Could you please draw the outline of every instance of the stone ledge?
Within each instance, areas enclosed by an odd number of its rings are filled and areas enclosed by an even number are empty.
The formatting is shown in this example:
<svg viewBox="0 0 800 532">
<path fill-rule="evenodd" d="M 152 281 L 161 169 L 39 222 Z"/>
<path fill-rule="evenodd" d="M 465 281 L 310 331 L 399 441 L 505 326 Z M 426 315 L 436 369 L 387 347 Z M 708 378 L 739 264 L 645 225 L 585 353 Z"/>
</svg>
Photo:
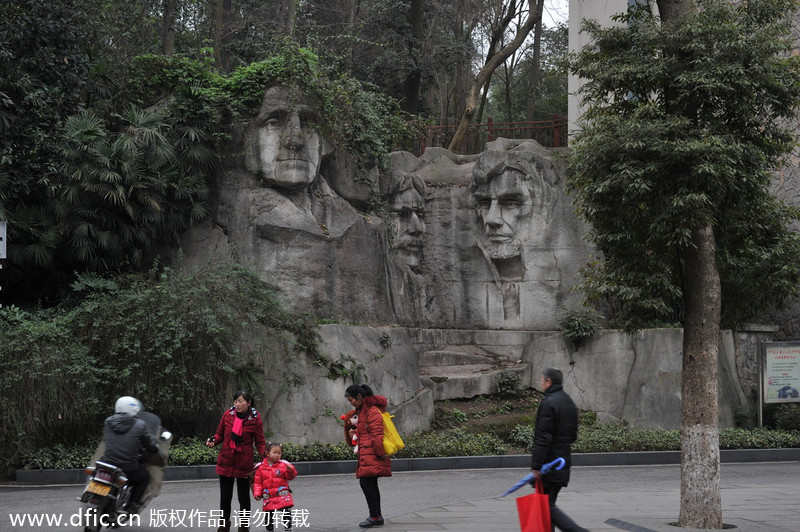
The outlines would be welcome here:
<svg viewBox="0 0 800 532">
<path fill-rule="evenodd" d="M 494 456 L 451 457 L 407 459 L 392 459 L 392 468 L 395 472 L 458 469 L 511 468 L 527 468 L 530 464 L 530 455 L 500 455 Z M 680 463 L 680 451 L 651 451 L 647 452 L 615 453 L 587 453 L 573 454 L 572 458 L 573 466 L 580 467 L 618 465 L 659 465 Z M 732 463 L 800 461 L 800 448 L 785 449 L 721 450 L 721 463 Z M 82 484 L 87 480 L 83 469 L 71 469 L 69 470 L 16 470 L 16 483 L 25 484 Z M 342 461 L 300 462 L 294 463 L 300 475 L 345 474 L 355 473 L 356 460 Z M 170 466 L 166 468 L 164 477 L 165 481 L 209 479 L 217 478 L 213 464 L 203 466 Z"/>
</svg>

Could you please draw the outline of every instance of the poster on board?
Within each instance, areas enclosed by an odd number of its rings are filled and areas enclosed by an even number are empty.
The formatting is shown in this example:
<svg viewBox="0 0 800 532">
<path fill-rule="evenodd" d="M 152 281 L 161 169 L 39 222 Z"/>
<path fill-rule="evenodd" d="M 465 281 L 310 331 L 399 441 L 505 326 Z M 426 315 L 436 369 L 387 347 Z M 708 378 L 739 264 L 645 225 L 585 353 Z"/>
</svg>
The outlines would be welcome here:
<svg viewBox="0 0 800 532">
<path fill-rule="evenodd" d="M 762 386 L 764 403 L 800 402 L 800 342 L 765 342 L 763 346 L 762 365 Z"/>
</svg>

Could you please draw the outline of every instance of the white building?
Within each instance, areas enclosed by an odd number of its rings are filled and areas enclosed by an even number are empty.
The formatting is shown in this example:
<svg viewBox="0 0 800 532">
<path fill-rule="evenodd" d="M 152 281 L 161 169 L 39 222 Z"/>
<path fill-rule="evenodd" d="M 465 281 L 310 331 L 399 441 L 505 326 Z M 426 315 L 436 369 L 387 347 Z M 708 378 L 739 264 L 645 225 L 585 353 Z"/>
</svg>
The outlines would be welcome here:
<svg viewBox="0 0 800 532">
<path fill-rule="evenodd" d="M 589 36 L 580 32 L 582 20 L 587 19 L 597 20 L 604 26 L 611 26 L 617 23 L 612 20 L 613 15 L 626 12 L 629 6 L 638 0 L 569 0 L 569 49 L 571 53 L 577 51 L 590 42 Z M 577 129 L 576 124 L 581 114 L 578 92 L 582 83 L 581 79 L 574 75 L 570 74 L 568 80 L 568 91 L 569 95 L 568 106 L 568 128 L 570 135 Z M 651 2 L 656 11 L 655 2 Z"/>
</svg>

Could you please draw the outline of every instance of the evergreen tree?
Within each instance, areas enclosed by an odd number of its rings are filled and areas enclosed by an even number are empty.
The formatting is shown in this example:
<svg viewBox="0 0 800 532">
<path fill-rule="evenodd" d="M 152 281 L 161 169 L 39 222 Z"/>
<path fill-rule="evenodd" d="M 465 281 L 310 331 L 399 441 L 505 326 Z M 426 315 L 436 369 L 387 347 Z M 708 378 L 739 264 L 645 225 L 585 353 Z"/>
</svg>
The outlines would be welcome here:
<svg viewBox="0 0 800 532">
<path fill-rule="evenodd" d="M 574 72 L 589 81 L 583 88 L 585 112 L 582 129 L 573 142 L 570 190 L 576 195 L 579 214 L 592 225 L 590 236 L 605 257 L 590 269 L 583 285 L 591 299 L 609 301 L 617 310 L 613 322 L 629 329 L 664 321 L 681 323 L 684 327 L 681 527 L 721 528 L 717 376 L 720 320 L 731 324 L 771 305 L 778 305 L 798 288 L 800 237 L 788 227 L 798 214 L 768 193 L 773 171 L 794 146 L 795 138 L 788 126 L 800 103 L 800 70 L 797 57 L 788 56 L 790 17 L 797 3 L 793 0 L 750 0 L 746 2 L 702 0 L 665 3 L 660 21 L 642 4 L 617 19 L 626 26 L 608 29 L 591 22 L 583 25 L 595 41 L 574 58 Z"/>
</svg>

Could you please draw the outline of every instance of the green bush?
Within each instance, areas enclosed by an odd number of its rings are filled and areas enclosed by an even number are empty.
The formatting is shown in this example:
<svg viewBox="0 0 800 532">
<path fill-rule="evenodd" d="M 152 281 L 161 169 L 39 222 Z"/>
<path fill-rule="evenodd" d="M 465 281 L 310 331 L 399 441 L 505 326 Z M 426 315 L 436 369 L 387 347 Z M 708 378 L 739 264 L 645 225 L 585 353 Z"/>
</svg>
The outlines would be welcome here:
<svg viewBox="0 0 800 532">
<path fill-rule="evenodd" d="M 467 422 L 468 418 L 467 414 L 458 409 L 448 410 L 437 406 L 434 410 L 434 416 L 431 423 L 432 429 L 436 430 L 441 429 L 454 428 L 462 425 Z"/>
<path fill-rule="evenodd" d="M 171 445 L 169 452 L 169 465 L 207 465 L 216 464 L 218 454 L 219 450 L 219 446 L 209 447 L 205 445 L 206 438 L 194 437 L 183 438 Z"/>
<path fill-rule="evenodd" d="M 291 462 L 312 461 L 321 461 L 354 460 L 356 457 L 352 448 L 344 442 L 333 444 L 315 442 L 304 445 L 288 443 L 283 444 L 283 458 Z"/>
<path fill-rule="evenodd" d="M 789 430 L 800 431 L 800 403 L 785 403 L 780 405 L 776 408 L 775 417 L 775 425 L 777 429 L 784 430 Z"/>
<path fill-rule="evenodd" d="M 578 439 L 573 446 L 573 452 L 619 452 L 642 451 L 659 451 L 680 449 L 680 433 L 676 430 L 654 430 L 633 428 L 627 422 L 589 425 L 580 427 Z"/>
<path fill-rule="evenodd" d="M 496 393 L 502 397 L 515 397 L 519 395 L 523 389 L 519 374 L 511 371 L 502 371 L 499 375 L 496 384 Z"/>
<path fill-rule="evenodd" d="M 396 456 L 400 458 L 412 458 L 435 457 L 498 455 L 504 455 L 508 453 L 508 445 L 493 434 L 474 434 L 460 428 L 455 428 L 440 432 L 422 433 L 417 433 L 404 439 L 406 446 Z"/>
<path fill-rule="evenodd" d="M 618 423 L 598 424 L 580 424 L 579 429 L 579 436 L 572 449 L 575 453 L 681 450 L 680 434 L 679 430 L 641 429 L 632 427 L 624 420 Z M 750 430 L 735 428 L 727 428 L 720 431 L 720 449 L 788 448 L 800 447 L 800 432 L 763 429 Z M 518 425 L 512 432 L 507 442 L 518 447 L 529 448 L 533 444 L 534 430 L 533 425 Z"/>
<path fill-rule="evenodd" d="M 795 448 L 800 447 L 800 431 L 790 431 L 774 430 L 763 428 L 750 430 L 737 428 L 725 428 L 720 433 L 720 449 L 753 449 L 776 448 Z"/>
<path fill-rule="evenodd" d="M 593 310 L 586 308 L 569 309 L 565 307 L 561 307 L 561 312 L 557 318 L 557 322 L 562 331 L 562 335 L 567 339 L 572 341 L 576 349 L 586 340 L 590 338 L 595 334 L 597 327 L 596 322 L 598 318 L 598 314 Z"/>
<path fill-rule="evenodd" d="M 507 441 L 512 445 L 526 449 L 530 449 L 534 440 L 534 424 L 518 424 L 512 431 Z"/>
<path fill-rule="evenodd" d="M 98 440 L 96 439 L 89 443 L 67 445 L 60 444 L 50 447 L 26 451 L 20 454 L 20 458 L 23 469 L 79 469 L 84 468 L 90 464 L 91 459 L 95 452 Z"/>
<path fill-rule="evenodd" d="M 142 400 L 147 410 L 158 413 L 168 426 L 175 430 L 204 426 L 210 413 L 217 415 L 220 398 L 226 394 L 229 383 L 254 389 L 261 388 L 250 368 L 272 347 L 246 341 L 255 332 L 270 331 L 269 338 L 283 338 L 286 353 L 295 357 L 310 356 L 316 363 L 323 363 L 312 318 L 285 310 L 272 288 L 244 267 L 235 266 L 198 273 L 180 273 L 170 270 L 156 270 L 140 275 L 126 275 L 110 280 L 83 277 L 74 287 L 84 297 L 71 300 L 59 308 L 25 311 L 15 307 L 0 308 L 0 391 L 5 406 L 0 410 L 0 439 L 8 444 L 0 448 L 0 465 L 9 466 L 22 463 L 21 451 L 84 441 L 87 434 L 99 436 L 103 421 L 117 397 L 130 394 Z M 29 401 L 35 390 L 36 401 Z"/>
<path fill-rule="evenodd" d="M 469 432 L 461 428 L 452 428 L 440 432 L 416 433 L 405 438 L 406 447 L 397 454 L 396 458 L 503 455 L 508 454 L 510 445 L 529 449 L 533 441 L 534 427 L 528 423 L 516 426 L 505 442 L 494 434 Z M 576 453 L 680 450 L 680 433 L 676 430 L 651 430 L 634 428 L 624 421 L 616 423 L 580 426 L 578 439 L 572 449 Z M 59 445 L 21 453 L 20 466 L 29 469 L 69 469 L 82 468 L 88 465 L 97 445 L 96 441 L 85 444 L 71 445 Z M 749 430 L 729 427 L 720 431 L 720 449 L 800 448 L 800 431 L 782 431 L 766 429 Z M 304 445 L 285 442 L 283 458 L 293 462 L 356 460 L 351 447 L 344 443 L 330 444 L 318 442 Z M 181 438 L 170 447 L 169 465 L 212 465 L 216 463 L 219 447 L 207 448 L 203 437 Z"/>
</svg>

